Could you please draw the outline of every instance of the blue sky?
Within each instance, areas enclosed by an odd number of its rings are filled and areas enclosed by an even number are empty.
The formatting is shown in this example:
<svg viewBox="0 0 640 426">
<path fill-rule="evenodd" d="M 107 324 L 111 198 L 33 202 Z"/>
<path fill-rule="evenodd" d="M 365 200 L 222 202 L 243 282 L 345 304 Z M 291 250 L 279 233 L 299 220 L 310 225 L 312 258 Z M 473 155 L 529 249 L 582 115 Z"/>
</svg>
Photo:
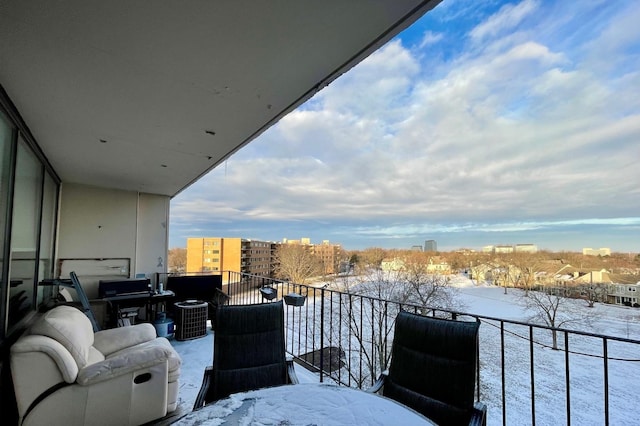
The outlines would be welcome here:
<svg viewBox="0 0 640 426">
<path fill-rule="evenodd" d="M 532 243 L 543 249 L 580 251 L 582 247 L 607 247 L 620 252 L 640 252 L 640 2 L 632 0 L 554 0 L 493 1 L 445 0 L 430 13 L 337 80 L 171 201 L 170 247 L 186 247 L 186 237 L 223 236 L 276 241 L 309 237 L 314 242 L 329 240 L 351 250 L 370 247 L 407 248 L 433 238 L 442 250 L 498 244 Z"/>
</svg>

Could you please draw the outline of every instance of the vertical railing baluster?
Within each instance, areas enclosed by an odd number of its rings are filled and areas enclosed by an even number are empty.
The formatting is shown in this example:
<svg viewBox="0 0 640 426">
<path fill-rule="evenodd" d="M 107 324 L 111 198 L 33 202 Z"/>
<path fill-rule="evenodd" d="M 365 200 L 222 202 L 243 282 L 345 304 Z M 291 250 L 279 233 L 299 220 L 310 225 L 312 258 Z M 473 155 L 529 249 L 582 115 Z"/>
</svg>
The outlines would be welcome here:
<svg viewBox="0 0 640 426">
<path fill-rule="evenodd" d="M 363 354 L 364 342 L 361 342 L 359 346 L 359 368 L 358 385 L 361 389 L 363 383 L 362 379 L 363 367 Z M 364 297 L 359 296 L 360 303 L 360 307 L 359 311 L 360 315 L 360 324 L 359 329 L 362 337 L 364 335 L 363 324 L 364 309 L 363 304 Z"/>
<path fill-rule="evenodd" d="M 570 375 L 569 352 L 569 341 L 568 334 L 565 330 L 564 334 L 565 340 L 564 338 L 565 354 L 565 376 L 566 396 L 567 426 L 570 426 L 571 422 L 571 410 L 570 387 Z"/>
<path fill-rule="evenodd" d="M 320 361 L 320 382 L 323 383 L 324 361 L 324 352 L 323 350 L 324 346 L 323 341 L 324 343 L 324 304 L 325 290 L 321 288 L 321 293 L 320 316 L 320 355 L 319 353 L 320 358 L 319 363 Z"/>
<path fill-rule="evenodd" d="M 328 344 L 329 352 L 328 350 L 329 360 L 328 364 L 329 366 L 329 377 L 332 377 L 333 367 L 332 359 L 333 349 L 333 322 L 334 324 L 333 317 L 333 299 L 331 296 L 332 292 L 328 290 L 329 296 L 329 340 Z"/>
<path fill-rule="evenodd" d="M 351 386 L 351 382 L 353 374 L 352 373 L 352 341 L 351 334 L 352 325 L 351 321 L 353 320 L 353 298 L 350 292 L 348 296 L 349 300 L 349 310 L 348 314 L 349 316 L 348 321 L 349 328 L 348 353 L 349 354 L 348 359 L 348 366 L 349 374 L 348 385 Z"/>
<path fill-rule="evenodd" d="M 608 363 L 608 347 L 607 340 L 606 336 L 603 340 L 603 350 L 604 372 L 604 390 L 603 388 L 604 396 L 604 403 L 605 421 L 605 425 L 608 426 L 609 424 L 609 388 L 608 384 L 609 380 Z"/>
<path fill-rule="evenodd" d="M 375 372 L 376 359 L 375 346 L 376 339 L 375 334 L 375 330 L 377 323 L 375 317 L 375 301 L 371 299 L 371 367 L 369 372 L 370 376 L 370 386 L 375 382 L 374 372 Z"/>
<path fill-rule="evenodd" d="M 505 361 L 505 338 L 504 321 L 500 321 L 501 353 L 501 376 L 502 398 L 502 410 L 503 426 L 506 426 L 506 391 L 505 368 L 506 368 Z"/>
<path fill-rule="evenodd" d="M 531 396 L 531 404 L 532 422 L 532 426 L 535 426 L 535 384 L 534 361 L 533 327 L 530 324 L 529 328 L 530 350 L 530 374 Z"/>
<path fill-rule="evenodd" d="M 311 303 L 308 299 L 306 304 L 305 302 L 304 323 L 304 353 L 307 354 L 309 353 L 309 306 Z M 313 302 L 313 308 L 315 309 L 316 304 L 315 300 L 315 295 L 314 293 Z M 298 353 L 303 353 L 300 350 L 300 344 L 298 341 Z M 309 295 L 309 288 L 307 288 L 307 300 Z M 300 326 L 302 327 L 302 323 Z M 309 360 L 304 360 L 307 361 Z"/>
<path fill-rule="evenodd" d="M 388 301 L 385 300 L 384 307 L 384 357 L 385 365 L 381 365 L 380 368 L 380 373 L 386 369 L 387 368 L 388 354 L 389 356 L 388 350 L 388 346 L 387 342 L 388 342 L 387 336 L 388 324 Z"/>
<path fill-rule="evenodd" d="M 342 341 L 342 330 L 343 326 L 342 319 L 343 299 L 342 301 L 343 293 L 341 292 L 338 293 L 339 298 L 338 315 L 338 322 L 339 326 L 338 331 L 338 382 L 342 384 L 342 374 L 341 376 L 342 368 L 341 363 Z"/>
<path fill-rule="evenodd" d="M 480 402 L 480 394 L 481 390 L 480 385 L 480 351 L 479 342 L 478 342 L 476 350 L 476 374 L 477 396 L 477 402 Z M 480 319 L 476 316 L 476 320 L 480 325 Z"/>
<path fill-rule="evenodd" d="M 314 304 L 314 308 L 312 312 L 312 327 L 311 331 L 312 335 L 312 353 L 311 351 L 312 357 L 311 355 L 312 361 L 312 365 L 315 366 L 316 352 L 316 312 L 317 314 L 316 304 Z M 320 370 L 321 372 L 321 368 L 320 366 Z M 315 290 L 314 293 L 315 295 Z"/>
<path fill-rule="evenodd" d="M 302 332 L 301 334 L 302 326 L 302 313 L 303 309 L 299 307 L 298 312 L 298 348 L 297 355 L 295 356 L 300 356 L 301 352 L 300 353 L 301 345 L 301 340 Z M 308 296 L 308 290 L 307 293 L 307 303 L 304 304 L 307 305 L 310 303 Z M 306 323 L 306 318 L 305 321 Z"/>
</svg>

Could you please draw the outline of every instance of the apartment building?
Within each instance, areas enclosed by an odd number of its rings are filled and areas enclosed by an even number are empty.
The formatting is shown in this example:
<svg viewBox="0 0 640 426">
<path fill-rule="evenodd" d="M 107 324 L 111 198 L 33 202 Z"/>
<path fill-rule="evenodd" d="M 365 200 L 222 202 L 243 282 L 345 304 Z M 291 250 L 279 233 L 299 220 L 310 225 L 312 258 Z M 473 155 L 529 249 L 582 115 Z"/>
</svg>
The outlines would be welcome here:
<svg viewBox="0 0 640 426">
<path fill-rule="evenodd" d="M 582 253 L 584 254 L 582 255 L 597 256 L 610 256 L 611 254 L 611 249 L 606 247 L 604 248 L 595 249 L 591 248 L 583 248 Z"/>
<path fill-rule="evenodd" d="M 307 237 L 296 240 L 292 240 L 283 237 L 282 244 L 299 245 L 305 246 L 309 251 L 312 254 L 318 258 L 323 265 L 323 274 L 333 274 L 339 272 L 340 268 L 340 262 L 342 259 L 342 246 L 339 244 L 331 244 L 329 240 L 323 240 L 321 244 L 312 244 L 310 238 Z"/>
<path fill-rule="evenodd" d="M 526 243 L 528 244 L 517 244 L 514 246 L 515 252 L 520 253 L 535 253 L 539 250 L 535 244 Z"/>
<path fill-rule="evenodd" d="M 498 254 L 511 253 L 537 253 L 538 249 L 537 245 L 529 243 L 524 244 L 506 245 L 492 245 L 484 246 L 482 250 L 483 253 L 494 253 Z"/>
<path fill-rule="evenodd" d="M 322 262 L 324 269 L 324 274 L 333 274 L 339 272 L 339 266 L 342 254 L 342 248 L 340 244 L 332 244 L 327 240 L 323 240 L 321 244 L 313 244 L 309 245 L 311 253 L 317 257 Z"/>
<path fill-rule="evenodd" d="M 232 271 L 267 277 L 272 277 L 274 261 L 273 259 L 276 243 L 263 241 L 239 238 L 208 237 L 204 238 L 187 238 L 187 272 L 194 272 Z"/>
</svg>

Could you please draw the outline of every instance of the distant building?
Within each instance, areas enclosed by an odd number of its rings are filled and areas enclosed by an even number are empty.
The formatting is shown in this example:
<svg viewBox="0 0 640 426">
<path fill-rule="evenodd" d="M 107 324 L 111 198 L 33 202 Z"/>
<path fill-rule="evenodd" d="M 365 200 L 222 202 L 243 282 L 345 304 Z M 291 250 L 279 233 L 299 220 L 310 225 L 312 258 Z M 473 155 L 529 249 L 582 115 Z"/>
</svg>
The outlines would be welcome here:
<svg viewBox="0 0 640 426">
<path fill-rule="evenodd" d="M 342 259 L 342 248 L 340 244 L 332 244 L 327 240 L 323 240 L 322 244 L 312 244 L 308 243 L 312 254 L 319 258 L 323 266 L 323 270 L 324 274 L 332 274 L 340 272 L 340 262 Z"/>
<path fill-rule="evenodd" d="M 582 249 L 583 255 L 596 256 L 610 256 L 611 254 L 611 249 L 609 248 L 600 248 L 596 250 L 597 249 L 589 248 L 584 248 Z"/>
<path fill-rule="evenodd" d="M 434 256 L 429 259 L 429 263 L 427 266 L 427 272 L 434 274 L 451 274 L 451 268 L 448 262 L 442 258 L 438 256 Z"/>
<path fill-rule="evenodd" d="M 534 244 L 516 244 L 515 247 L 515 252 L 517 252 L 536 253 L 538 250 L 537 246 Z"/>
<path fill-rule="evenodd" d="M 465 255 L 470 255 L 474 253 L 476 253 L 476 251 L 475 249 L 461 248 L 454 251 L 457 253 Z"/>
<path fill-rule="evenodd" d="M 424 250 L 425 252 L 434 251 L 434 252 L 437 251 L 437 242 L 434 240 L 426 240 L 424 246 Z"/>
<path fill-rule="evenodd" d="M 523 253 L 535 253 L 539 250 L 535 244 L 525 243 L 527 244 L 503 245 L 492 245 L 484 246 L 481 252 L 488 253 L 493 253 L 497 254 L 518 252 Z"/>
<path fill-rule="evenodd" d="M 411 248 L 412 251 L 418 251 L 422 252 L 423 250 L 422 246 L 418 245 L 413 245 Z"/>
<path fill-rule="evenodd" d="M 609 285 L 609 290 L 607 296 L 607 303 L 622 305 L 633 306 L 637 307 L 640 296 L 640 282 L 633 284 L 615 284 Z"/>
<path fill-rule="evenodd" d="M 284 237 L 281 244 L 300 245 L 306 246 L 310 253 L 319 258 L 323 266 L 323 274 L 333 274 L 340 271 L 340 262 L 342 259 L 342 246 L 339 244 L 331 244 L 329 240 L 323 240 L 321 244 L 312 244 L 311 239 L 307 237 L 304 237 L 298 240 L 290 240 Z"/>
<path fill-rule="evenodd" d="M 274 268 L 274 254 L 276 243 L 271 242 L 237 238 L 207 237 L 203 238 L 187 238 L 187 261 L 186 269 L 187 273 L 229 271 L 239 272 L 266 277 L 272 277 Z"/>
<path fill-rule="evenodd" d="M 514 247 L 511 245 L 497 245 L 495 246 L 494 247 L 494 253 L 498 254 L 499 253 L 513 253 L 514 251 Z"/>
<path fill-rule="evenodd" d="M 392 258 L 394 259 L 383 259 L 381 263 L 381 268 L 382 270 L 387 272 L 394 271 L 399 271 L 405 269 L 405 263 L 402 259 L 396 258 Z"/>
</svg>

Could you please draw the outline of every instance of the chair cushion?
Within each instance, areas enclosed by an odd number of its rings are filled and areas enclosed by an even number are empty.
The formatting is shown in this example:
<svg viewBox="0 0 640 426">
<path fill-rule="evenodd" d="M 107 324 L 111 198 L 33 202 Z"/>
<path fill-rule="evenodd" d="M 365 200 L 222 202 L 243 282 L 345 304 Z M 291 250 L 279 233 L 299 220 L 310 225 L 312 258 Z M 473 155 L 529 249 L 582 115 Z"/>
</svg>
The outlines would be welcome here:
<svg viewBox="0 0 640 426">
<path fill-rule="evenodd" d="M 90 349 L 94 341 L 94 334 L 92 324 L 85 314 L 75 307 L 61 305 L 56 307 L 42 315 L 32 326 L 30 330 L 30 334 L 41 335 L 49 337 L 57 341 L 65 347 L 71 354 L 80 369 L 86 366 L 89 362 Z"/>
</svg>

